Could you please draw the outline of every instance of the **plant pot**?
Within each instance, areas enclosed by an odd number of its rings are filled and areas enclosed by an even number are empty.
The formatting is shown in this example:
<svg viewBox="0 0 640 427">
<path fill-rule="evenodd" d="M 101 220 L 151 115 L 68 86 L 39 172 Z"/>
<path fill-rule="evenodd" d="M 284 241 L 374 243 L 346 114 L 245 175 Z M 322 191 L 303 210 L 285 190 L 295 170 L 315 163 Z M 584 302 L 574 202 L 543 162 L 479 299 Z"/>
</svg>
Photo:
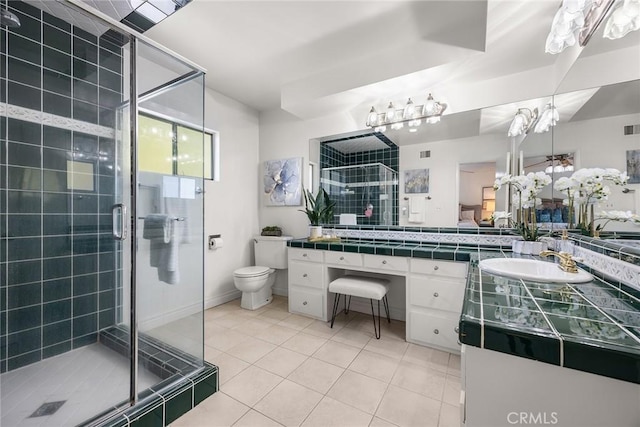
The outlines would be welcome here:
<svg viewBox="0 0 640 427">
<path fill-rule="evenodd" d="M 314 239 L 315 238 L 321 238 L 322 236 L 322 226 L 310 226 L 310 238 Z"/>
<path fill-rule="evenodd" d="M 531 241 L 514 240 L 512 243 L 512 249 L 513 253 L 528 255 L 539 255 L 543 251 L 547 249 L 547 243 L 538 241 Z"/>
</svg>

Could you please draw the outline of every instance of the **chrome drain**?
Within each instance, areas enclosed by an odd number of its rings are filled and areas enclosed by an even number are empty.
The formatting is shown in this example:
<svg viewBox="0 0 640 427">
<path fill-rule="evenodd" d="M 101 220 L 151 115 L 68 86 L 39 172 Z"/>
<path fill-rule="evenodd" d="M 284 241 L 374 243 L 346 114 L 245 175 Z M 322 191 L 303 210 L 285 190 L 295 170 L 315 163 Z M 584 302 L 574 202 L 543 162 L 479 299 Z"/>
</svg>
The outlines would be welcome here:
<svg viewBox="0 0 640 427">
<path fill-rule="evenodd" d="M 57 401 L 55 402 L 48 402 L 43 404 L 34 412 L 28 418 L 47 416 L 54 414 L 66 401 Z"/>
</svg>

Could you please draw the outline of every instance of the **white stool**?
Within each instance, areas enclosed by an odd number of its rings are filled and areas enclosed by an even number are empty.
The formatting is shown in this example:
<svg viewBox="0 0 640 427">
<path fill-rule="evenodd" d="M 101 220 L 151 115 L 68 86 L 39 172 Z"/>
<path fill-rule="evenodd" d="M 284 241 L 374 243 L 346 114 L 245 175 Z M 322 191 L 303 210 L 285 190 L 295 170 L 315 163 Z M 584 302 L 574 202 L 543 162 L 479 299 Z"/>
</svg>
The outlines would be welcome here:
<svg viewBox="0 0 640 427">
<path fill-rule="evenodd" d="M 329 285 L 329 291 L 335 293 L 334 299 L 333 312 L 331 322 L 332 329 L 338 309 L 339 301 L 341 295 L 345 295 L 345 315 L 349 310 L 351 296 L 366 298 L 370 299 L 374 328 L 374 332 L 377 339 L 380 339 L 380 300 L 384 301 L 383 302 L 388 322 L 390 323 L 389 309 L 388 305 L 387 294 L 389 287 L 389 281 L 385 279 L 374 278 L 361 276 L 344 276 L 332 281 Z M 377 326 L 373 303 L 374 299 L 378 301 L 378 321 Z M 347 303 L 347 296 L 349 296 L 349 302 Z"/>
</svg>

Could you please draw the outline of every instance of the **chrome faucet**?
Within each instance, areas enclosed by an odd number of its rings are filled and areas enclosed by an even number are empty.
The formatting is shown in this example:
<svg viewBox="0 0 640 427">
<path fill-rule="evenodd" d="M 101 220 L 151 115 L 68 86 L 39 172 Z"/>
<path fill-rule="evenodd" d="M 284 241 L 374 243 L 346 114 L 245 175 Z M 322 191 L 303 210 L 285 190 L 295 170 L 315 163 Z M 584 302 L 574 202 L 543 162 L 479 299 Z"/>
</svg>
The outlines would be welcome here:
<svg viewBox="0 0 640 427">
<path fill-rule="evenodd" d="M 566 252 L 557 252 L 546 250 L 539 253 L 540 257 L 554 256 L 559 258 L 560 262 L 558 265 L 559 268 L 564 271 L 570 273 L 578 273 L 577 266 L 571 254 Z"/>
</svg>

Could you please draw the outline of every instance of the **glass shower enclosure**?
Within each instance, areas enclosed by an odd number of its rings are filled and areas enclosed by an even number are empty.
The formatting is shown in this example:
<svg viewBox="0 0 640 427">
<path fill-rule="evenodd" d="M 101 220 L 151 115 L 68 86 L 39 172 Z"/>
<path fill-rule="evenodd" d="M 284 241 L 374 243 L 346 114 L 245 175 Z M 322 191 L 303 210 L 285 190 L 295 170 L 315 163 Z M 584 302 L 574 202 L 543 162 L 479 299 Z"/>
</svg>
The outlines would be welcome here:
<svg viewBox="0 0 640 427">
<path fill-rule="evenodd" d="M 78 1 L 56 2 L 0 1 L 0 7 L 20 18 L 20 27 L 1 26 L 2 97 L 0 101 L 0 202 L 0 343 L 1 425 L 110 425 L 124 420 L 165 425 L 217 388 L 217 379 L 208 378 L 217 369 L 203 360 L 203 265 L 204 71 Z M 143 160 L 160 153 L 167 168 L 156 170 Z M 206 387 L 197 387 L 207 377 Z"/>
<path fill-rule="evenodd" d="M 397 172 L 382 163 L 371 163 L 367 164 L 322 168 L 320 182 L 322 186 L 336 204 L 334 211 L 334 223 L 353 224 L 354 219 L 356 224 L 371 225 L 394 225 L 397 220 L 395 213 L 397 204 L 397 187 L 398 183 Z"/>
</svg>

